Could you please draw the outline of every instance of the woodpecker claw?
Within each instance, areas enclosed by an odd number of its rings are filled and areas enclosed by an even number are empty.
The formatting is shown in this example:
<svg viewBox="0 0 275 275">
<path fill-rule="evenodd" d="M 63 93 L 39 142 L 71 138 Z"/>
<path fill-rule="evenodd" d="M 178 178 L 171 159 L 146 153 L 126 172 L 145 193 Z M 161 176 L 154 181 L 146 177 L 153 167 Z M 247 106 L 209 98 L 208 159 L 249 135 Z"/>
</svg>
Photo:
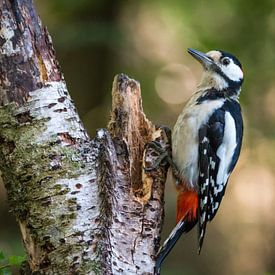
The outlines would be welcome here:
<svg viewBox="0 0 275 275">
<path fill-rule="evenodd" d="M 167 158 L 167 153 L 164 153 L 160 155 L 152 166 L 148 167 L 144 167 L 144 171 L 147 172 L 149 172 L 158 168 L 163 165 L 162 163 L 165 158 Z"/>
<path fill-rule="evenodd" d="M 147 151 L 150 147 L 151 148 L 158 153 L 159 153 L 159 155 L 153 164 L 149 167 L 143 167 L 143 168 L 145 172 L 149 172 L 167 164 L 168 162 L 170 165 L 170 161 L 171 159 L 167 151 L 163 148 L 162 148 L 160 143 L 156 141 L 152 141 L 146 144 L 146 147 Z M 164 162 L 165 159 L 165 164 Z"/>
<path fill-rule="evenodd" d="M 146 149 L 152 148 L 154 150 L 160 154 L 154 163 L 149 167 L 145 167 L 143 168 L 145 172 L 149 172 L 154 170 L 164 165 L 169 164 L 171 168 L 173 176 L 175 177 L 177 184 L 179 184 L 184 181 L 184 178 L 182 177 L 180 172 L 169 154 L 165 149 L 161 147 L 160 143 L 156 141 L 153 141 L 146 144 Z"/>
<path fill-rule="evenodd" d="M 152 142 L 148 142 L 145 147 L 147 148 L 145 149 L 152 148 L 156 151 L 160 153 L 162 153 L 166 152 L 165 149 L 162 148 L 160 143 L 157 141 L 150 141 Z"/>
</svg>

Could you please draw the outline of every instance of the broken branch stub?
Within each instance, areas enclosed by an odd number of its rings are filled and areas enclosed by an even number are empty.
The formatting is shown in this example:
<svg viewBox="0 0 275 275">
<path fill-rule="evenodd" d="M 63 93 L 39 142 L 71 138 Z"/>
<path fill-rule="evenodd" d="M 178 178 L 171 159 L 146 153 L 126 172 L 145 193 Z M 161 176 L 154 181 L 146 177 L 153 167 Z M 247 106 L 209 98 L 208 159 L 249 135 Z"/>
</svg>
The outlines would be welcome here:
<svg viewBox="0 0 275 275">
<path fill-rule="evenodd" d="M 143 112 L 140 87 L 139 83 L 123 74 L 120 74 L 115 77 L 113 85 L 112 94 L 113 99 L 112 104 L 111 119 L 108 128 L 114 139 L 118 139 L 122 140 L 127 144 L 130 163 L 130 172 L 133 191 L 135 192 L 141 188 L 141 163 L 144 147 L 147 142 L 151 141 L 153 132 L 155 131 L 154 125 L 148 120 Z"/>
<path fill-rule="evenodd" d="M 164 212 L 164 185 L 166 180 L 167 166 L 162 164 L 159 168 L 145 173 L 142 168 L 151 164 L 157 159 L 157 153 L 150 148 L 144 151 L 146 143 L 156 139 L 164 148 L 169 150 L 170 146 L 170 140 L 169 133 L 163 127 L 156 130 L 154 125 L 148 120 L 143 112 L 141 98 L 140 85 L 135 81 L 122 74 L 115 77 L 112 90 L 113 100 L 109 129 L 116 149 L 116 167 L 112 176 L 113 180 L 112 210 L 110 214 L 112 220 L 109 224 L 112 247 L 112 251 L 118 249 L 119 253 L 113 253 L 113 257 L 117 255 L 115 262 L 115 270 L 120 266 L 120 270 L 126 271 L 123 267 L 128 258 L 129 264 L 133 269 L 127 269 L 128 274 L 154 274 L 155 257 L 159 244 Z M 119 264 L 124 258 L 124 264 Z M 126 252 L 130 248 L 131 254 Z M 121 243 L 121 239 L 125 240 Z"/>
</svg>

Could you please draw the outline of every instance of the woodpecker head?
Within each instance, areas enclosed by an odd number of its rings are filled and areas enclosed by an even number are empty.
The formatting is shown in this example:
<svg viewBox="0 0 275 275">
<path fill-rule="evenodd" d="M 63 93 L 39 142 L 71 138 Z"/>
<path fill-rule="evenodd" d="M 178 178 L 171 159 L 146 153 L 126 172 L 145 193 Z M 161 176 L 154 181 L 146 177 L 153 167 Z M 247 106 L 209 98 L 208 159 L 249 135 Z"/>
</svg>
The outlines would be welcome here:
<svg viewBox="0 0 275 275">
<path fill-rule="evenodd" d="M 238 95 L 240 91 L 243 80 L 243 75 L 242 66 L 240 62 L 236 57 L 229 53 L 223 51 L 217 50 L 210 51 L 206 54 L 196 50 L 188 48 L 188 52 L 201 63 L 204 69 L 204 73 L 201 85 L 205 86 L 209 86 L 221 91 L 228 91 L 233 94 Z"/>
</svg>

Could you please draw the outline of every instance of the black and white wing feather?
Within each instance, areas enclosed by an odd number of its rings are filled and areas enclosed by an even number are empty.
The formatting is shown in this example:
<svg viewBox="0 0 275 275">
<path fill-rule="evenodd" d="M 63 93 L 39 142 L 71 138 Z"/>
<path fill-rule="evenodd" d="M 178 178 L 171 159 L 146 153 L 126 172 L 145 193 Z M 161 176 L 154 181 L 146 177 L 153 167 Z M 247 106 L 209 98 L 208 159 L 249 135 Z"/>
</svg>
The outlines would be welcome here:
<svg viewBox="0 0 275 275">
<path fill-rule="evenodd" d="M 198 182 L 199 190 L 199 217 L 198 221 L 199 235 L 199 251 L 200 251 L 204 238 L 207 222 L 213 219 L 219 207 L 225 191 L 228 179 L 239 157 L 242 140 L 243 126 L 240 106 L 237 101 L 230 100 L 226 100 L 223 106 L 215 111 L 211 116 L 206 124 L 201 127 L 199 131 L 199 178 Z"/>
</svg>

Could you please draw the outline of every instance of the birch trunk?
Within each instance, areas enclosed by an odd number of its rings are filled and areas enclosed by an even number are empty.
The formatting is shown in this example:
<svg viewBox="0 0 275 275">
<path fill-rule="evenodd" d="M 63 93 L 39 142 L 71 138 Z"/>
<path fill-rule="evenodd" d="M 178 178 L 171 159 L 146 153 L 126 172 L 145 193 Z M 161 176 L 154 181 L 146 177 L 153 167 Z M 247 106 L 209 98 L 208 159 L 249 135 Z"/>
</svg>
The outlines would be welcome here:
<svg viewBox="0 0 275 275">
<path fill-rule="evenodd" d="M 112 92 L 113 102 L 108 130 L 104 129 L 98 130 L 95 138 L 90 140 L 81 122 L 68 92 L 55 55 L 50 36 L 38 17 L 31 0 L 1 0 L 0 5 L 0 71 L 0 164 L 2 175 L 8 194 L 9 205 L 19 224 L 28 257 L 28 263 L 23 269 L 22 273 L 53 274 L 153 274 L 155 262 L 154 257 L 159 246 L 160 234 L 163 218 L 163 196 L 167 167 L 163 166 L 153 172 L 145 174 L 142 170 L 142 165 L 146 166 L 151 164 L 158 155 L 149 149 L 143 154 L 145 144 L 153 139 L 157 139 L 164 147 L 169 148 L 169 134 L 162 129 L 156 130 L 153 124 L 143 114 L 139 83 L 122 74 L 115 78 Z"/>
</svg>

